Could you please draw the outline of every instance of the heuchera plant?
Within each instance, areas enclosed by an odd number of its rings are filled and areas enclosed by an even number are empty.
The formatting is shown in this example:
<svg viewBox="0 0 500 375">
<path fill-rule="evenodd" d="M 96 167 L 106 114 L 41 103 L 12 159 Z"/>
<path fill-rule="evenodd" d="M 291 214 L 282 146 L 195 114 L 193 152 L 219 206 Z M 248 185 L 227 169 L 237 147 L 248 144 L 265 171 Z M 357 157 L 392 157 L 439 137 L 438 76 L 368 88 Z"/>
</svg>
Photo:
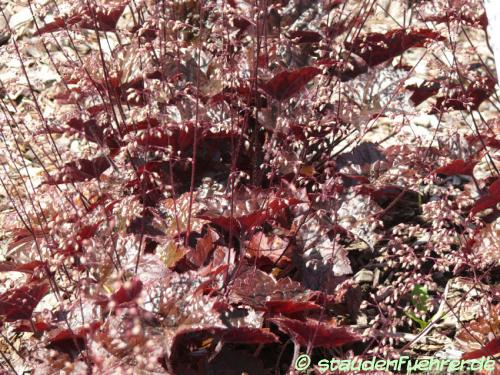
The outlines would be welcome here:
<svg viewBox="0 0 500 375">
<path fill-rule="evenodd" d="M 7 22 L 8 41 L 1 52 L 19 63 L 18 81 L 4 82 L 0 91 L 2 159 L 1 182 L 8 208 L 1 218 L 8 243 L 0 273 L 22 273 L 17 283 L 7 284 L 0 295 L 1 338 L 13 349 L 1 356 L 6 368 L 18 373 L 24 368 L 42 375 L 62 370 L 68 373 L 282 374 L 291 372 L 299 351 L 321 358 L 395 354 L 405 343 L 397 331 L 419 331 L 409 316 L 426 313 L 422 305 L 409 315 L 403 311 L 414 307 L 409 297 L 416 284 L 434 291 L 427 308 L 435 311 L 445 278 L 482 274 L 478 281 L 498 280 L 498 246 L 484 253 L 485 240 L 499 245 L 492 233 L 499 213 L 500 185 L 494 154 L 500 147 L 499 122 L 481 108 L 498 108 L 494 68 L 475 48 L 471 35 L 484 34 L 488 21 L 479 0 L 396 1 L 398 14 L 381 2 L 365 0 L 290 1 L 286 0 L 172 1 L 141 0 L 105 1 L 87 0 L 27 1 L 33 22 L 27 40 L 16 36 L 16 30 Z M 59 77 L 43 92 L 29 67 L 26 45 L 39 47 L 43 62 Z M 380 280 L 365 288 L 353 275 L 365 268 L 380 269 Z M 413 134 L 412 121 L 431 119 L 431 138 Z M 467 359 L 499 351 L 496 338 L 481 350 L 464 355 Z M 18 84 L 24 89 L 20 103 L 13 100 Z M 488 172 L 477 177 L 475 171 L 480 164 Z M 381 284 L 392 281 L 392 290 Z"/>
</svg>

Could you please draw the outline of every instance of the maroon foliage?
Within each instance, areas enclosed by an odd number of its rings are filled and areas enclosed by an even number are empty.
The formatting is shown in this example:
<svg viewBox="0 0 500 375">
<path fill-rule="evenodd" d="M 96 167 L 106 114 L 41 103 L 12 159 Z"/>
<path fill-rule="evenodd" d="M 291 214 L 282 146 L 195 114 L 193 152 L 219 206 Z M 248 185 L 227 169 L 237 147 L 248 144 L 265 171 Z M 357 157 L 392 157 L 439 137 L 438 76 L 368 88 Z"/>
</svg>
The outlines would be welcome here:
<svg viewBox="0 0 500 375">
<path fill-rule="evenodd" d="M 321 310 L 321 306 L 318 305 L 312 302 L 307 302 L 288 300 L 276 300 L 272 301 L 266 301 L 266 308 L 270 314 L 279 314 L 288 315 L 300 313 L 307 311 Z"/>
<path fill-rule="evenodd" d="M 478 163 L 475 160 L 465 161 L 461 159 L 458 159 L 445 166 L 436 169 L 434 173 L 447 176 L 458 175 L 465 175 L 472 176 L 474 167 Z"/>
<path fill-rule="evenodd" d="M 107 146 L 111 149 L 116 149 L 120 147 L 120 143 L 117 141 L 117 137 L 112 134 L 108 135 L 104 135 L 105 128 L 109 132 L 110 128 L 109 124 L 102 126 L 98 125 L 95 119 L 84 121 L 78 118 L 73 118 L 68 121 L 68 126 L 76 131 L 84 137 L 87 141 L 96 143 L 102 146 Z"/>
<path fill-rule="evenodd" d="M 311 31 L 303 30 L 295 30 L 290 32 L 289 31 L 288 36 L 292 41 L 300 44 L 307 43 L 316 43 L 322 40 L 322 36 L 319 33 Z"/>
<path fill-rule="evenodd" d="M 208 366 L 209 358 L 214 351 L 217 343 L 262 344 L 273 343 L 278 341 L 278 337 L 266 329 L 242 327 L 240 328 L 206 328 L 182 330 L 176 334 L 172 344 L 169 361 L 176 374 L 193 374 Z"/>
<path fill-rule="evenodd" d="M 259 309 L 266 309 L 266 302 L 278 300 L 289 300 L 303 295 L 304 289 L 299 283 L 295 282 L 288 278 L 284 278 L 276 280 L 270 275 L 256 269 L 247 269 L 236 278 L 232 286 L 230 296 L 230 300 L 239 303 L 243 303 Z"/>
<path fill-rule="evenodd" d="M 110 31 L 114 30 L 119 19 L 125 8 L 126 4 L 125 2 L 113 4 L 106 8 L 99 7 L 95 8 L 89 7 L 85 7 L 81 10 L 77 11 L 70 15 L 65 17 L 58 17 L 53 21 L 40 28 L 35 35 L 40 35 L 46 33 L 54 32 L 77 24 L 84 29 L 94 29 L 102 31 Z"/>
<path fill-rule="evenodd" d="M 49 284 L 46 282 L 32 282 L 17 288 L 9 290 L 0 295 L 0 314 L 6 321 L 11 322 L 21 319 L 30 319 L 33 311 L 41 300 L 49 290 Z"/>
<path fill-rule="evenodd" d="M 76 357 L 81 351 L 85 349 L 88 339 L 88 335 L 90 334 L 99 328 L 100 324 L 99 322 L 90 322 L 86 327 L 66 328 L 61 328 L 51 331 L 46 339 L 46 344 L 47 348 L 53 349 L 70 355 Z"/>
<path fill-rule="evenodd" d="M 284 100 L 289 98 L 300 91 L 305 85 L 321 72 L 318 68 L 312 67 L 305 67 L 292 71 L 285 71 L 276 75 L 270 80 L 262 84 L 262 89 L 269 95 L 278 100 Z"/>
<path fill-rule="evenodd" d="M 437 97 L 436 102 L 430 113 L 435 114 L 441 111 L 458 110 L 477 110 L 481 104 L 493 94 L 496 82 L 489 77 L 480 77 L 464 88 L 462 85 L 452 85 L 447 95 Z"/>
<path fill-rule="evenodd" d="M 134 277 L 123 285 L 111 295 L 110 299 L 119 305 L 120 304 L 131 301 L 137 298 L 140 294 L 143 288 L 143 284 L 139 278 Z"/>
<path fill-rule="evenodd" d="M 269 216 L 265 211 L 261 210 L 247 215 L 246 214 L 236 218 L 232 217 L 212 217 L 205 215 L 200 215 L 199 218 L 211 221 L 214 224 L 228 231 L 245 232 L 263 224 Z"/>
<path fill-rule="evenodd" d="M 68 163 L 62 168 L 62 172 L 50 177 L 47 182 L 49 184 L 62 184 L 86 181 L 97 178 L 111 166 L 109 159 L 103 155 L 94 159 L 80 159 Z"/>
<path fill-rule="evenodd" d="M 333 60 L 328 58 L 322 59 L 317 62 L 319 66 L 323 66 L 328 68 L 328 73 L 339 78 L 343 82 L 351 80 L 362 74 L 366 73 L 368 70 L 368 66 L 366 62 L 363 58 L 352 52 L 344 53 L 343 59 L 337 60 Z"/>
<path fill-rule="evenodd" d="M 18 263 L 11 261 L 4 261 L 0 263 L 0 272 L 12 272 L 10 271 L 21 272 L 31 274 L 45 266 L 46 264 L 45 262 L 37 261 L 33 261 L 26 263 Z"/>
<path fill-rule="evenodd" d="M 278 341 L 278 337 L 267 329 L 254 328 L 248 327 L 241 327 L 237 328 L 229 328 L 223 331 L 220 335 L 221 339 L 226 343 L 258 344 L 264 344 L 276 342 Z"/>
<path fill-rule="evenodd" d="M 302 346 L 323 347 L 327 348 L 336 347 L 355 342 L 362 338 L 343 327 L 336 327 L 324 322 L 309 319 L 304 321 L 286 318 L 273 318 L 268 320 L 277 325 L 280 330 L 290 336 L 293 341 Z"/>
<path fill-rule="evenodd" d="M 19 320 L 15 323 L 14 328 L 14 332 L 33 332 L 33 327 L 37 333 L 49 331 L 53 329 L 57 328 L 57 326 L 48 322 L 41 320 L 40 317 L 35 314 L 35 319 L 32 319 L 32 321 L 26 320 Z"/>
<path fill-rule="evenodd" d="M 419 85 L 410 85 L 405 88 L 413 92 L 410 98 L 410 100 L 414 106 L 417 106 L 431 97 L 437 94 L 441 87 L 440 83 L 437 81 L 425 81 Z"/>
<path fill-rule="evenodd" d="M 480 349 L 464 353 L 462 356 L 462 359 L 467 360 L 477 359 L 483 357 L 487 357 L 494 356 L 500 352 L 500 338 L 495 338 L 489 342 Z"/>
<path fill-rule="evenodd" d="M 428 29 L 413 29 L 408 31 L 404 29 L 397 29 L 382 33 L 370 33 L 366 35 L 357 37 L 352 42 L 346 42 L 346 48 L 360 56 L 366 61 L 369 66 L 375 66 L 400 55 L 411 47 L 424 47 L 429 41 L 438 40 L 445 40 L 438 32 Z"/>
<path fill-rule="evenodd" d="M 451 279 L 472 280 L 477 284 L 498 282 L 495 222 L 500 216 L 500 180 L 498 176 L 498 98 L 487 44 L 474 45 L 487 23 L 480 0 L 403 1 L 405 6 L 383 9 L 377 2 L 288 0 L 223 2 L 97 1 L 64 1 L 36 4 L 6 6 L 7 29 L 0 32 L 2 58 L 0 96 L 0 246 L 7 244 L 0 260 L 0 277 L 16 279 L 0 289 L 0 323 L 3 341 L 16 340 L 0 363 L 38 373 L 147 373 L 180 375 L 289 374 L 298 350 L 307 350 L 313 359 L 329 357 L 352 358 L 404 351 L 406 336 L 419 334 L 416 316 L 424 320 L 433 315 Z M 466 359 L 498 352 L 496 320 L 492 319 L 485 348 L 463 354 Z M 468 293 L 463 302 L 499 301 L 483 284 L 480 293 Z M 425 308 L 412 302 L 416 290 L 425 294 Z"/>
<path fill-rule="evenodd" d="M 500 203 L 500 178 L 493 182 L 490 186 L 488 190 L 487 194 L 477 200 L 472 208 L 470 212 L 471 215 L 474 215 L 484 210 L 491 208 L 495 208 L 498 203 Z"/>
</svg>

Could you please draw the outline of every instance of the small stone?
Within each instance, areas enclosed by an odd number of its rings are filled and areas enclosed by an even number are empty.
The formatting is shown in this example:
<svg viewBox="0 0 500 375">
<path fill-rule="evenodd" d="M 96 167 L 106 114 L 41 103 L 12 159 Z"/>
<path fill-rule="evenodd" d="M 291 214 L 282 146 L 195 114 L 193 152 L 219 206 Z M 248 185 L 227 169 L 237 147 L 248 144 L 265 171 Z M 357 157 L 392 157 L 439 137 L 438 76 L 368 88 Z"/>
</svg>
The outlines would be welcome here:
<svg viewBox="0 0 500 375">
<path fill-rule="evenodd" d="M 9 21 L 9 25 L 12 30 L 20 31 L 22 29 L 22 34 L 24 30 L 33 20 L 33 17 L 29 7 L 23 7 L 16 13 L 12 15 Z"/>
<path fill-rule="evenodd" d="M 380 275 L 380 269 L 376 268 L 374 272 L 373 277 L 372 287 L 375 288 L 379 285 Z"/>
<path fill-rule="evenodd" d="M 366 314 L 362 313 L 361 313 L 357 316 L 356 320 L 356 324 L 361 327 L 364 327 L 368 325 L 368 318 Z"/>
<path fill-rule="evenodd" d="M 362 269 L 354 276 L 354 280 L 358 283 L 370 283 L 370 285 L 373 281 L 374 277 L 373 271 L 364 269 Z"/>
<path fill-rule="evenodd" d="M 2 46 L 6 44 L 7 44 L 8 40 L 10 39 L 10 35 L 9 34 L 1 33 L 0 34 L 0 46 Z"/>
</svg>

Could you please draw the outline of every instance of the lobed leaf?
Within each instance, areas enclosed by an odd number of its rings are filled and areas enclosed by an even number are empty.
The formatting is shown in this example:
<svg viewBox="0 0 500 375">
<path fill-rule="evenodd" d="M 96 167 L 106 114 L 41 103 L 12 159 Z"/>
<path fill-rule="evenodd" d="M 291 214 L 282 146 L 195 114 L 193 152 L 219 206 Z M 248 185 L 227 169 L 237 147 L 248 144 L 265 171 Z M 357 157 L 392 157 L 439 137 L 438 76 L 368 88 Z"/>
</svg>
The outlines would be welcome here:
<svg viewBox="0 0 500 375">
<path fill-rule="evenodd" d="M 461 159 L 453 161 L 445 166 L 436 169 L 434 173 L 446 176 L 461 175 L 473 176 L 473 170 L 478 161 L 473 160 L 465 161 Z"/>
<path fill-rule="evenodd" d="M 313 67 L 305 67 L 290 71 L 285 71 L 278 74 L 268 81 L 263 84 L 262 88 L 267 94 L 280 101 L 290 98 L 297 93 L 310 81 L 322 71 L 320 69 Z"/>
<path fill-rule="evenodd" d="M 94 159 L 80 159 L 68 163 L 62 168 L 62 172 L 50 177 L 47 182 L 48 184 L 53 185 L 86 181 L 99 178 L 101 174 L 107 170 L 111 165 L 108 157 L 101 156 Z"/>
<path fill-rule="evenodd" d="M 282 332 L 290 336 L 293 341 L 299 345 L 306 346 L 332 348 L 355 342 L 361 340 L 361 337 L 344 327 L 335 327 L 329 324 L 310 319 L 303 321 L 286 318 L 272 318 L 267 320 L 277 325 Z"/>
<path fill-rule="evenodd" d="M 363 58 L 370 67 L 380 64 L 402 54 L 407 50 L 413 47 L 425 47 L 431 41 L 440 41 L 444 40 L 440 33 L 429 29 L 394 29 L 385 33 L 373 32 L 366 35 L 356 37 L 350 42 L 346 42 L 345 46 L 349 51 L 353 52 Z"/>
<path fill-rule="evenodd" d="M 500 352 L 500 338 L 495 338 L 489 342 L 480 349 L 469 352 L 463 353 L 461 359 L 468 360 L 477 359 L 483 357 L 487 357 L 494 356 Z"/>
<path fill-rule="evenodd" d="M 5 321 L 10 322 L 22 319 L 30 319 L 33 311 L 41 300 L 50 289 L 48 282 L 33 282 L 24 285 L 18 288 L 11 289 L 0 295 L 0 316 L 4 317 Z"/>
</svg>

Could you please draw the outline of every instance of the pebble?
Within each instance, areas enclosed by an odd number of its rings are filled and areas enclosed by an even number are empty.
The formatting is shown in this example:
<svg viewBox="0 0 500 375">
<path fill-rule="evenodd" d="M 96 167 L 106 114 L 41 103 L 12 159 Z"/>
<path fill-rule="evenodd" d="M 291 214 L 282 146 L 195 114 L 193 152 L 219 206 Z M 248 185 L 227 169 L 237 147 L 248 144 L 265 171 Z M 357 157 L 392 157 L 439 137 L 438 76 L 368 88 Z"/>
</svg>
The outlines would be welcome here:
<svg viewBox="0 0 500 375">
<path fill-rule="evenodd" d="M 9 25 L 12 30 L 17 31 L 21 33 L 23 33 L 28 26 L 32 22 L 33 18 L 30 10 L 29 7 L 24 7 L 17 12 L 18 13 L 13 14 L 9 21 Z"/>
<path fill-rule="evenodd" d="M 8 40 L 10 39 L 10 35 L 5 33 L 0 33 L 0 46 L 2 46 L 6 44 L 7 44 Z"/>
<path fill-rule="evenodd" d="M 1 13 L 0 16 L 0 46 L 5 45 L 8 41 L 10 39 L 10 35 L 7 27 L 7 23 L 9 19 L 10 19 L 10 14 L 8 10 L 4 10 L 5 15 L 6 19 Z M 6 21 L 7 18 L 7 22 Z"/>
<path fill-rule="evenodd" d="M 354 279 L 357 283 L 370 283 L 370 285 L 373 281 L 374 277 L 373 271 L 364 269 L 361 270 L 355 274 Z"/>
</svg>

